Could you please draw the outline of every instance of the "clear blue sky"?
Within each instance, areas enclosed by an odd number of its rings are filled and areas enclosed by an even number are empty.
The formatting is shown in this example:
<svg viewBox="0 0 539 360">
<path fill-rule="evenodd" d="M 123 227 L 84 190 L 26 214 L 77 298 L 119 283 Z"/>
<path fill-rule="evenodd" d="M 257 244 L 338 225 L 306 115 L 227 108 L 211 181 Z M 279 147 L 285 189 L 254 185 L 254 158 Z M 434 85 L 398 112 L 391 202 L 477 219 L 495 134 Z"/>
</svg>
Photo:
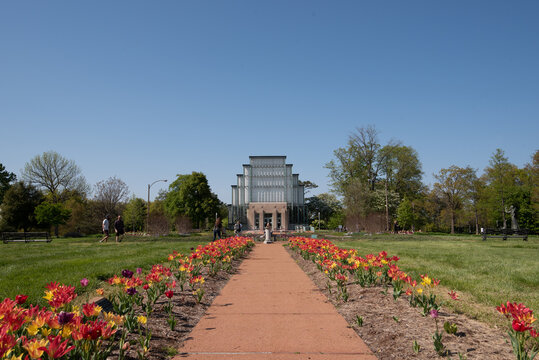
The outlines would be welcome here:
<svg viewBox="0 0 539 360">
<path fill-rule="evenodd" d="M 176 175 L 200 171 L 207 175 L 211 188 L 224 202 L 230 202 L 230 187 L 250 155 L 285 155 L 301 178 L 321 185 L 311 195 L 328 191 L 328 173 L 324 166 L 355 128 L 372 124 L 379 130 L 382 145 L 392 138 L 418 150 L 426 184 L 432 183 L 432 174 L 449 165 L 472 166 L 482 172 L 496 148 L 502 148 L 511 162 L 522 167 L 539 147 L 539 1 L 231 1 L 4 1 L 0 5 L 0 162 L 18 175 L 31 158 L 51 149 L 78 163 L 90 185 L 115 175 L 125 181 L 133 194 L 146 199 L 148 183 L 161 178 L 173 180 Z M 152 187 L 152 197 L 167 184 L 160 183 Z"/>
</svg>

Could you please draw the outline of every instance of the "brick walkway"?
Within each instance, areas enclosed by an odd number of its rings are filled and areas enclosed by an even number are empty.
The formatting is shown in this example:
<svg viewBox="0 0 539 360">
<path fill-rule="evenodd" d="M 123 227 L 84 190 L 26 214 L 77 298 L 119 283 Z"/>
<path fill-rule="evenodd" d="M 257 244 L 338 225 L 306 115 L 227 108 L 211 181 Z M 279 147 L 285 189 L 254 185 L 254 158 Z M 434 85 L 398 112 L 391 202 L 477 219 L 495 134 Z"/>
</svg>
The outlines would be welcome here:
<svg viewBox="0 0 539 360">
<path fill-rule="evenodd" d="M 283 248 L 282 243 L 258 244 L 251 253 L 250 257 L 242 263 L 239 273 L 233 276 L 189 336 L 175 359 L 242 360 L 257 360 L 261 359 L 274 360 L 295 359 L 330 360 L 375 360 L 376 358 L 346 322 Z"/>
</svg>

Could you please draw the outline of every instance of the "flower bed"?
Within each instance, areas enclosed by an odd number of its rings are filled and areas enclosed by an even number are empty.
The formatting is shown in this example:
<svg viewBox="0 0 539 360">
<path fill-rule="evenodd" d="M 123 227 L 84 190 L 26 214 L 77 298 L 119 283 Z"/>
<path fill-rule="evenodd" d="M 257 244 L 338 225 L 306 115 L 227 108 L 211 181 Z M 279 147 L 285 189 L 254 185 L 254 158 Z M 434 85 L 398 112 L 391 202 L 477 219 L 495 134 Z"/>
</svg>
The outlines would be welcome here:
<svg viewBox="0 0 539 360">
<path fill-rule="evenodd" d="M 232 262 L 241 258 L 255 245 L 251 238 L 236 237 L 221 240 L 193 249 L 193 253 L 186 255 L 175 253 L 168 256 L 169 266 L 154 265 L 149 273 L 144 274 L 141 268 L 134 272 L 127 269 L 109 279 L 110 288 L 97 290 L 98 294 L 105 296 L 112 305 L 112 311 L 106 312 L 94 302 L 85 301 L 81 306 L 75 306 L 73 301 L 77 296 L 74 286 L 65 285 L 52 282 L 46 286 L 45 297 L 49 307 L 41 307 L 27 304 L 25 295 L 18 295 L 14 300 L 7 298 L 0 304 L 0 359 L 105 359 L 113 354 L 119 359 L 127 359 L 134 358 L 145 359 L 150 357 L 152 333 L 148 322 L 152 316 L 163 317 L 155 312 L 158 301 L 163 298 L 168 299 L 159 304 L 159 310 L 165 311 L 168 326 L 173 330 L 177 325 L 178 314 L 173 312 L 174 305 L 172 300 L 176 293 L 181 293 L 184 286 L 189 286 L 190 292 L 195 304 L 200 304 L 204 298 L 206 289 L 204 276 L 217 277 L 219 272 L 229 272 L 233 270 Z M 88 286 L 88 280 L 82 279 L 81 286 Z"/>
<path fill-rule="evenodd" d="M 313 280 L 328 296 L 340 312 L 381 359 L 429 359 L 443 354 L 453 358 L 484 359 L 507 359 L 513 357 L 502 332 L 461 315 L 450 314 L 443 311 L 440 297 L 439 281 L 425 274 L 415 279 L 397 266 L 399 258 L 383 252 L 360 256 L 356 250 L 341 249 L 324 239 L 312 239 L 298 237 L 290 239 L 289 246 L 300 264 Z M 445 301 L 458 301 L 459 295 L 449 290 Z M 533 351 L 534 344 L 530 333 L 526 337 L 526 349 Z"/>
</svg>

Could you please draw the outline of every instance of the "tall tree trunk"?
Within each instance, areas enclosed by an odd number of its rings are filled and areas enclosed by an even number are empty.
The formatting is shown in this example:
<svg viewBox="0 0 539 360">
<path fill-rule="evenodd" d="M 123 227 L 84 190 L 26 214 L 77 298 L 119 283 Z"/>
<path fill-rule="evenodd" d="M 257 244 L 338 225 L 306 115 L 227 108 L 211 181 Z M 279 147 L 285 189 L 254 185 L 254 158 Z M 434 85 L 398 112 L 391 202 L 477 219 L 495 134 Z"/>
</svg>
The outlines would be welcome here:
<svg viewBox="0 0 539 360">
<path fill-rule="evenodd" d="M 503 228 L 504 229 L 508 228 L 507 227 L 507 222 L 505 214 L 505 203 L 504 198 L 503 189 L 502 187 L 501 194 L 502 210 Z"/>
<path fill-rule="evenodd" d="M 456 233 L 454 231 L 455 220 L 454 209 L 451 209 L 451 234 L 452 234 Z"/>
<path fill-rule="evenodd" d="M 412 232 L 415 232 L 415 205 L 413 201 L 411 202 L 412 208 L 412 213 L 413 217 L 412 224 L 411 228 Z"/>
<path fill-rule="evenodd" d="M 477 209 L 473 209 L 475 210 L 475 227 L 476 229 L 475 232 L 477 236 L 479 233 L 478 215 Z"/>
</svg>

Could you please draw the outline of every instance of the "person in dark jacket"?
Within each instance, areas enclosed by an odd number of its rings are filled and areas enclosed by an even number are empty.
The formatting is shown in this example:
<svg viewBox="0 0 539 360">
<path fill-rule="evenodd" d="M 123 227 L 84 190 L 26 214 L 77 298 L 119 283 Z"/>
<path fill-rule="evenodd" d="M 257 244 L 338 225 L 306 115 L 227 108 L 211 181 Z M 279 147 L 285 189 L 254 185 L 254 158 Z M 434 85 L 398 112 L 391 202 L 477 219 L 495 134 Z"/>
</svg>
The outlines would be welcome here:
<svg viewBox="0 0 539 360">
<path fill-rule="evenodd" d="M 114 227 L 116 235 L 116 242 L 121 242 L 121 238 L 122 239 L 125 232 L 124 229 L 124 223 L 120 215 L 119 215 L 117 219 L 114 224 Z"/>
<path fill-rule="evenodd" d="M 214 240 L 215 242 L 216 238 L 222 239 L 221 238 L 222 223 L 220 217 L 217 217 L 217 218 L 214 225 L 213 232 L 213 242 Z"/>
</svg>

